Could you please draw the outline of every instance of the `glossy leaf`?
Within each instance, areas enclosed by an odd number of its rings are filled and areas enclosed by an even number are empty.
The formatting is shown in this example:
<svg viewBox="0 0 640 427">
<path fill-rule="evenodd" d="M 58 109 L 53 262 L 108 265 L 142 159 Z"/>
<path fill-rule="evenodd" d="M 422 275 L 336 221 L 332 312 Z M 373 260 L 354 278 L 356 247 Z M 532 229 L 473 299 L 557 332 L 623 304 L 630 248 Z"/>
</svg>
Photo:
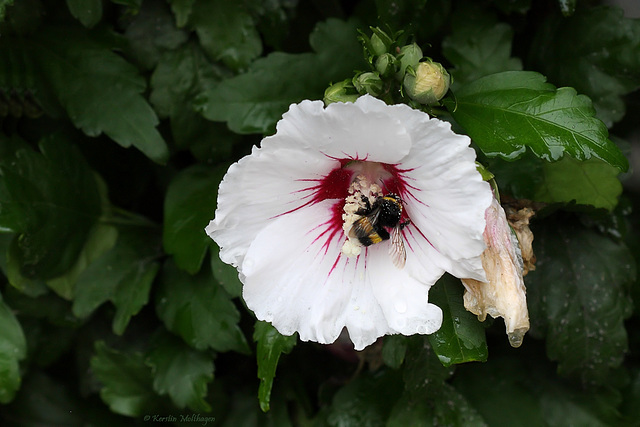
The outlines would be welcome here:
<svg viewBox="0 0 640 427">
<path fill-rule="evenodd" d="M 466 310 L 463 305 L 463 286 L 461 282 L 449 275 L 444 275 L 429 292 L 429 301 L 442 309 L 443 313 L 443 324 L 439 330 L 428 336 L 430 344 L 442 364 L 446 366 L 473 361 L 485 361 L 488 356 L 488 352 L 484 328 L 482 324 L 478 321 L 476 316 Z"/>
<path fill-rule="evenodd" d="M 297 341 L 297 335 L 287 336 L 281 335 L 273 326 L 266 322 L 258 321 L 255 325 L 253 340 L 257 343 L 256 353 L 258 368 L 258 377 L 260 381 L 258 396 L 260 407 L 264 413 L 270 410 L 270 406 L 271 393 L 280 355 L 289 353 L 293 348 Z"/>
<path fill-rule="evenodd" d="M 101 213 L 101 201 L 97 183 L 91 170 L 75 147 L 59 136 L 53 135 L 40 142 L 40 153 L 29 149 L 21 149 L 11 155 L 0 160 L 0 227 L 16 233 L 9 249 L 9 269 L 19 269 L 20 273 L 27 278 L 50 279 L 64 274 L 76 261 L 83 248 L 91 229 Z"/>
<path fill-rule="evenodd" d="M 168 157 L 168 147 L 156 127 L 158 120 L 154 112 L 141 94 L 146 88 L 146 83 L 135 67 L 111 50 L 114 46 L 101 40 L 96 40 L 82 31 L 65 28 L 47 28 L 38 32 L 38 36 L 32 41 L 40 71 L 75 126 L 81 129 L 89 136 L 98 136 L 102 132 L 124 147 L 134 146 L 155 162 L 164 163 Z"/>
<path fill-rule="evenodd" d="M 623 96 L 640 87 L 640 58 L 637 54 L 640 43 L 640 20 L 625 18 L 621 9 L 608 7 L 583 8 L 568 18 L 558 15 L 549 17 L 542 23 L 531 46 L 531 57 L 537 69 L 541 70 L 555 84 L 574 87 L 579 92 L 588 95 L 592 100 L 598 116 L 609 126 L 618 121 L 624 116 L 626 108 Z M 561 0 L 572 4 L 576 0 Z"/>
<path fill-rule="evenodd" d="M 192 276 L 178 269 L 172 261 L 166 261 L 162 271 L 162 280 L 156 295 L 156 311 L 159 317 L 164 323 L 168 330 L 182 337 L 186 343 L 198 350 L 204 350 L 208 348 L 222 352 L 233 350 L 244 354 L 249 352 L 248 344 L 238 325 L 240 314 L 229 296 L 219 284 L 214 280 L 208 267 L 204 268 L 197 274 Z"/>
<path fill-rule="evenodd" d="M 628 340 L 623 320 L 631 314 L 631 303 L 628 293 L 628 286 L 635 281 L 636 269 L 635 261 L 626 246 L 592 230 L 582 228 L 571 221 L 566 221 L 534 229 L 534 248 L 537 258 L 536 270 L 527 276 L 528 296 L 533 335 L 546 337 L 547 351 L 550 358 L 558 361 L 558 371 L 564 376 L 581 378 L 584 382 L 601 384 L 607 382 L 612 369 L 619 367 L 627 350 Z"/>
<path fill-rule="evenodd" d="M 11 401 L 14 397 L 21 384 L 21 376 L 19 362 L 26 357 L 27 346 L 25 336 L 21 327 L 10 307 L 5 304 L 0 298 L 0 403 L 6 404 Z"/>
<path fill-rule="evenodd" d="M 205 118 L 216 121 L 226 121 L 230 129 L 237 133 L 267 133 L 273 130 L 276 122 L 292 103 L 307 99 L 321 99 L 328 82 L 344 79 L 355 69 L 365 66 L 360 47 L 356 39 L 356 25 L 352 22 L 345 22 L 332 19 L 318 25 L 310 37 L 310 43 L 315 53 L 290 54 L 279 52 L 273 53 L 252 63 L 247 72 L 211 86 L 201 94 L 196 105 Z"/>
<path fill-rule="evenodd" d="M 156 405 L 157 397 L 153 391 L 151 369 L 144 364 L 143 356 L 138 353 L 123 353 L 110 348 L 102 340 L 95 343 L 95 355 L 91 360 L 91 370 L 102 385 L 100 396 L 113 412 L 118 414 L 136 417 L 152 412 Z"/>
<path fill-rule="evenodd" d="M 262 52 L 262 43 L 250 13 L 246 10 L 242 2 L 231 2 L 224 0 L 196 0 L 190 18 L 190 22 L 198 35 L 202 47 L 214 60 L 222 62 L 232 69 L 239 69 L 245 67 Z"/>
<path fill-rule="evenodd" d="M 550 161 L 559 159 L 566 153 L 579 160 L 598 158 L 624 171 L 628 168 L 628 161 L 615 144 L 608 139 L 608 132 L 604 124 L 596 118 L 590 100 L 582 95 L 577 95 L 573 88 L 556 88 L 545 81 L 545 77 L 535 72 L 508 71 L 487 76 L 465 85 L 456 92 L 456 102 L 448 100 L 447 105 L 456 121 L 465 129 L 484 154 L 493 157 L 497 156 L 507 159 L 517 159 L 528 148 L 537 156 Z"/>
<path fill-rule="evenodd" d="M 79 317 L 87 317 L 98 307 L 109 300 L 115 305 L 116 310 L 113 322 L 113 331 L 117 334 L 122 334 L 126 328 L 132 316 L 136 315 L 148 302 L 151 285 L 159 269 L 158 255 L 159 251 L 159 243 L 150 230 L 142 228 L 138 229 L 121 228 L 118 239 L 114 247 L 90 264 L 79 277 L 76 286 L 76 296 L 73 306 L 73 313 Z"/>
<path fill-rule="evenodd" d="M 147 358 L 147 364 L 151 366 L 153 375 L 153 388 L 160 395 L 168 394 L 176 406 L 182 409 L 188 406 L 193 411 L 211 412 L 211 407 L 205 400 L 207 393 L 207 386 L 213 379 L 214 366 L 212 358 L 209 354 L 192 349 L 176 338 L 164 333 L 157 340 L 157 345 L 149 354 Z"/>
</svg>

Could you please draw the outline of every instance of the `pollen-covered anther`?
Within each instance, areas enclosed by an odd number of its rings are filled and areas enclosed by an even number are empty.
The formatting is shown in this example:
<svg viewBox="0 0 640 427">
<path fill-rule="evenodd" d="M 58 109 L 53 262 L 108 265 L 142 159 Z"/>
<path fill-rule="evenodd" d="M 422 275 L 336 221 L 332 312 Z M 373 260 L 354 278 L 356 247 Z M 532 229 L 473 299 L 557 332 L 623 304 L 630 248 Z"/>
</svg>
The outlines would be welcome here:
<svg viewBox="0 0 640 427">
<path fill-rule="evenodd" d="M 345 199 L 344 212 L 342 215 L 344 232 L 347 238 L 341 250 L 343 254 L 349 257 L 354 257 L 360 255 L 363 246 L 359 240 L 350 236 L 350 232 L 353 225 L 361 216 L 357 212 L 367 208 L 365 200 L 368 200 L 370 205 L 373 204 L 382 191 L 379 185 L 372 183 L 363 175 L 358 175 L 351 184 L 348 190 L 349 195 Z"/>
</svg>

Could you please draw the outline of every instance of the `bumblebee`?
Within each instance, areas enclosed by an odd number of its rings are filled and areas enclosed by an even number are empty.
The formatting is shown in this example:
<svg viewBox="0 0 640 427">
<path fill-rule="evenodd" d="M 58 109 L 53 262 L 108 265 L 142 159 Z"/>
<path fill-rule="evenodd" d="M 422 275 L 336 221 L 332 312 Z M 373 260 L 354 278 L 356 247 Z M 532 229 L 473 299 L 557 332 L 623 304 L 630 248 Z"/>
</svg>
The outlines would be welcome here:
<svg viewBox="0 0 640 427">
<path fill-rule="evenodd" d="M 404 267 L 406 259 L 406 252 L 401 231 L 410 221 L 401 222 L 403 207 L 401 198 L 393 192 L 385 196 L 379 196 L 372 205 L 368 198 L 363 195 L 362 199 L 365 206 L 356 211 L 356 214 L 361 216 L 353 224 L 349 232 L 349 237 L 355 238 L 365 247 L 391 239 L 391 245 L 389 251 L 395 266 L 400 269 Z M 391 228 L 391 234 L 386 229 Z"/>
</svg>

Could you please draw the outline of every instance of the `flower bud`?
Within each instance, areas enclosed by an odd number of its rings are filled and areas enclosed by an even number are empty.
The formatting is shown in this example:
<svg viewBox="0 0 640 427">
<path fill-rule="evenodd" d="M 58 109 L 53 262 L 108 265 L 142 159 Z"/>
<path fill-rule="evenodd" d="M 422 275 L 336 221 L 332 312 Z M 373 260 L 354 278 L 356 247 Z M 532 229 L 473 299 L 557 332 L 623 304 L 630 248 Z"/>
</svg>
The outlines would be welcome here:
<svg viewBox="0 0 640 427">
<path fill-rule="evenodd" d="M 382 93 L 383 89 L 383 83 L 380 77 L 377 72 L 366 72 L 355 76 L 353 79 L 353 84 L 358 92 L 361 94 L 367 93 L 373 96 L 378 96 Z"/>
<path fill-rule="evenodd" d="M 356 91 L 350 79 L 348 79 L 341 82 L 336 83 L 327 88 L 325 91 L 323 100 L 326 105 L 336 102 L 354 102 L 360 95 Z"/>
<path fill-rule="evenodd" d="M 375 33 L 373 33 L 370 39 L 371 40 L 372 52 L 375 55 L 379 56 L 384 54 L 388 52 L 388 47 L 382 39 Z"/>
<path fill-rule="evenodd" d="M 404 79 L 405 74 L 406 70 L 409 66 L 413 68 L 417 67 L 418 63 L 422 59 L 423 55 L 421 48 L 415 43 L 414 44 L 403 46 L 396 58 L 400 61 L 400 70 L 396 74 L 396 78 L 401 81 Z"/>
<path fill-rule="evenodd" d="M 422 104 L 429 105 L 437 103 L 447 92 L 449 88 L 451 80 L 450 76 L 441 64 L 429 60 L 421 63 L 411 72 L 407 72 L 404 79 L 403 84 L 407 94 L 410 98 Z"/>
<path fill-rule="evenodd" d="M 379 74 L 383 77 L 388 77 L 392 75 L 396 72 L 396 60 L 394 56 L 389 53 L 385 53 L 377 58 L 375 62 L 375 67 Z"/>
</svg>

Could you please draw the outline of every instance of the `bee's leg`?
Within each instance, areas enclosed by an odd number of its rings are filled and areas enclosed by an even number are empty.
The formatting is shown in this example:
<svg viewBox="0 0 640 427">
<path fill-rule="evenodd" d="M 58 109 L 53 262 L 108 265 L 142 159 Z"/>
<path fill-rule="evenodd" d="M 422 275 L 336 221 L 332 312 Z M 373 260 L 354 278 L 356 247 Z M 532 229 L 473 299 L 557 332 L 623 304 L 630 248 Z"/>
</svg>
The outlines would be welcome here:
<svg viewBox="0 0 640 427">
<path fill-rule="evenodd" d="M 412 220 L 408 219 L 407 220 L 403 222 L 398 225 L 400 229 L 401 230 L 412 222 L 410 221 Z"/>
<path fill-rule="evenodd" d="M 367 215 L 370 211 L 371 213 L 371 205 L 369 199 L 365 195 L 361 195 L 362 202 L 366 205 L 364 206 L 366 207 L 358 209 L 355 213 L 358 215 Z"/>
</svg>

